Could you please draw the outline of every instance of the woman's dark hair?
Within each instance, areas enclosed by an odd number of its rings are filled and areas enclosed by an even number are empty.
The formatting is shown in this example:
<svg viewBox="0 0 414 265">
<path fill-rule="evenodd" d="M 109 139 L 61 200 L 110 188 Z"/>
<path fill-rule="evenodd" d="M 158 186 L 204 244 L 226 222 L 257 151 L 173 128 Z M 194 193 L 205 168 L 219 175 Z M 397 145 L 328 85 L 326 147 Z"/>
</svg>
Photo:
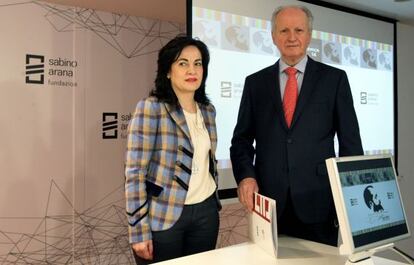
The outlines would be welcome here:
<svg viewBox="0 0 414 265">
<path fill-rule="evenodd" d="M 193 46 L 197 47 L 201 54 L 202 58 L 203 76 L 201 84 L 199 88 L 195 92 L 194 98 L 196 102 L 206 105 L 210 102 L 205 92 L 205 85 L 208 73 L 209 53 L 207 46 L 201 41 L 185 35 L 178 35 L 167 43 L 159 52 L 157 61 L 158 67 L 155 82 L 155 88 L 150 92 L 150 96 L 154 96 L 161 101 L 169 103 L 173 105 L 178 105 L 178 100 L 171 85 L 171 81 L 167 77 L 172 65 L 178 58 L 185 47 L 189 46 Z"/>
</svg>

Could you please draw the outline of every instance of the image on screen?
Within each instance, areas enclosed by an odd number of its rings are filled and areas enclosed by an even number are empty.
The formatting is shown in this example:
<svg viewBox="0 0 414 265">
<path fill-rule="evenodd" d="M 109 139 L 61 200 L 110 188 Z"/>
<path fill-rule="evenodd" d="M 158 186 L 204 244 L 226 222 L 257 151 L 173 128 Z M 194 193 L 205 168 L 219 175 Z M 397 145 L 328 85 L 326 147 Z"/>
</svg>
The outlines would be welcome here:
<svg viewBox="0 0 414 265">
<path fill-rule="evenodd" d="M 337 162 L 337 165 L 346 213 L 348 217 L 351 234 L 355 248 L 362 247 L 373 243 L 378 244 L 392 238 L 408 234 L 407 224 L 399 191 L 396 177 L 392 162 L 391 157 L 385 158 L 351 161 L 343 161 Z"/>
</svg>

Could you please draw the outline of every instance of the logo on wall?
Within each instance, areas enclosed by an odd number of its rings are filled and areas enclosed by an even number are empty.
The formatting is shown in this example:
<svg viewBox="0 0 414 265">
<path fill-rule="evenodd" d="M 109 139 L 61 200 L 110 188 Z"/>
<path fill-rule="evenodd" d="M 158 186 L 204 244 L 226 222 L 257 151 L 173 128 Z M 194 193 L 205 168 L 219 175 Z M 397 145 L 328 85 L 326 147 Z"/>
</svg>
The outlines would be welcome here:
<svg viewBox="0 0 414 265">
<path fill-rule="evenodd" d="M 76 87 L 77 83 L 73 79 L 78 63 L 77 61 L 59 57 L 53 58 L 46 58 L 44 55 L 26 54 L 25 58 L 26 66 L 25 65 L 26 71 L 25 80 L 26 84 L 45 84 L 46 79 L 47 80 L 46 84 L 51 86 L 70 87 Z"/>
<path fill-rule="evenodd" d="M 128 136 L 128 129 L 129 123 L 133 116 L 132 112 L 124 114 L 115 112 L 102 112 L 102 139 L 126 139 Z"/>
<path fill-rule="evenodd" d="M 102 138 L 105 139 L 117 139 L 118 137 L 118 113 L 114 112 L 106 112 L 102 113 Z"/>
<path fill-rule="evenodd" d="M 29 84 L 44 84 L 44 71 L 45 67 L 44 62 L 44 56 L 40 55 L 26 54 L 26 71 L 25 82 Z"/>
</svg>

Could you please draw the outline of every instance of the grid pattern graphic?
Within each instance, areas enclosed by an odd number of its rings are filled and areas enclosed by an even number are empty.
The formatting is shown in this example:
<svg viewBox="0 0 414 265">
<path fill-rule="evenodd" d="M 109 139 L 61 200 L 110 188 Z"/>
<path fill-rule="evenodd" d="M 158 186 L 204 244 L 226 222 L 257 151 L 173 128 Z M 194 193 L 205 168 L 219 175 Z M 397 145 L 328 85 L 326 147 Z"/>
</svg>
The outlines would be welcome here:
<svg viewBox="0 0 414 265">
<path fill-rule="evenodd" d="M 57 32 L 79 31 L 84 30 L 90 31 L 97 35 L 99 38 L 125 57 L 132 58 L 148 54 L 155 53 L 167 42 L 178 34 L 185 31 L 184 26 L 179 23 L 149 19 L 126 15 L 111 13 L 84 8 L 76 7 L 69 7 L 49 4 L 44 2 L 35 1 L 31 2 L 46 10 L 44 17 Z"/>
</svg>

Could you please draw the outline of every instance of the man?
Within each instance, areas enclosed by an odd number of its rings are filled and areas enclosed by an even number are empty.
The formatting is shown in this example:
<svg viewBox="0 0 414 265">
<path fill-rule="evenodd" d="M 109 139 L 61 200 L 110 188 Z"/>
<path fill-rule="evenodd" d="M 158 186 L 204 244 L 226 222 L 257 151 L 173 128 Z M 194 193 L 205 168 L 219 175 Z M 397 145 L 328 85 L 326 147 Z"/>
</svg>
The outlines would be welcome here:
<svg viewBox="0 0 414 265">
<path fill-rule="evenodd" d="M 278 224 L 279 233 L 337 246 L 338 231 L 335 210 L 325 163 L 325 159 L 335 156 L 334 145 L 334 137 L 336 132 L 339 142 L 339 156 L 363 155 L 358 123 L 346 72 L 312 60 L 305 54 L 311 38 L 313 16 L 307 8 L 299 6 L 287 6 L 276 9 L 272 16 L 272 37 L 281 54 L 281 59 L 271 66 L 251 75 L 246 78 L 237 121 L 230 150 L 234 175 L 238 184 L 239 201 L 251 211 L 253 207 L 253 192 L 257 191 L 276 200 L 277 204 Z"/>
</svg>

